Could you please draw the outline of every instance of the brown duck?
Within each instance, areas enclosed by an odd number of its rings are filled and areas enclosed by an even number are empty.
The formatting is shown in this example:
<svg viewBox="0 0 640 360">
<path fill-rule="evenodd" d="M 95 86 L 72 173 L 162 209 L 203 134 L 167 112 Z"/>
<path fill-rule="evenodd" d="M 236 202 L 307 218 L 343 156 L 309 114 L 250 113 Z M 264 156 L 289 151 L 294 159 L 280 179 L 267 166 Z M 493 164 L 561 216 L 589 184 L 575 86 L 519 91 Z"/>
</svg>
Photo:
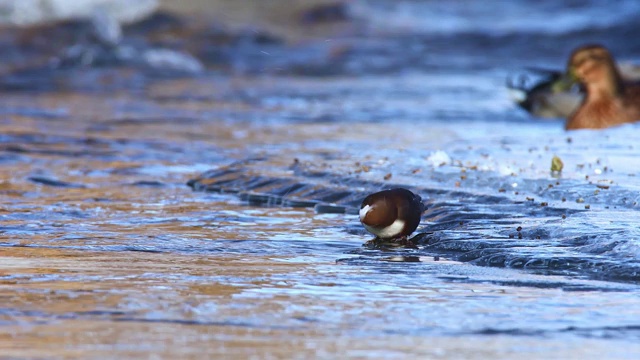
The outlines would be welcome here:
<svg viewBox="0 0 640 360">
<path fill-rule="evenodd" d="M 424 205 L 420 196 L 404 188 L 396 188 L 394 189 L 386 190 L 371 194 L 364 199 L 361 205 L 359 213 L 360 220 L 366 230 L 376 236 L 375 241 L 384 241 L 394 242 L 398 244 L 411 245 L 407 241 L 407 237 L 416 230 L 420 222 L 422 213 L 424 212 Z"/>
<path fill-rule="evenodd" d="M 586 94 L 580 106 L 568 117 L 565 128 L 569 130 L 580 129 L 599 129 L 631 122 L 640 121 L 640 83 L 624 83 L 613 58 L 605 47 L 598 45 L 588 45 L 576 49 L 572 54 L 568 62 L 567 75 L 574 80 L 579 82 L 584 86 Z"/>
</svg>

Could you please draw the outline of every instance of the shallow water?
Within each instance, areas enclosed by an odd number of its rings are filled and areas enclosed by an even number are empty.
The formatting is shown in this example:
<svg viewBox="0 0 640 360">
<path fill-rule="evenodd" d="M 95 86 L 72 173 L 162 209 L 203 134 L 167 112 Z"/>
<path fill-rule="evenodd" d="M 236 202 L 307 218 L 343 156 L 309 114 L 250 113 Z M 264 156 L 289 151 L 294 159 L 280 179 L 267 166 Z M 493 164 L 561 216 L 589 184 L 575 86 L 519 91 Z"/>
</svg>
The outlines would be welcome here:
<svg viewBox="0 0 640 360">
<path fill-rule="evenodd" d="M 325 57 L 326 41 L 285 44 L 246 43 L 227 49 L 229 63 L 205 62 L 210 69 L 196 76 L 163 76 L 138 67 L 43 68 L 3 76 L 0 103 L 0 223 L 2 356 L 19 358 L 203 358 L 333 358 L 337 354 L 352 358 L 637 358 L 640 353 L 640 252 L 637 124 L 601 131 L 564 132 L 561 120 L 539 121 L 521 112 L 511 103 L 503 83 L 517 62 L 504 67 L 509 58 L 561 67 L 570 48 L 540 52 L 541 44 L 525 50 L 518 37 L 546 40 L 567 37 L 577 43 L 590 36 L 614 40 L 624 26 L 607 22 L 635 9 L 635 2 L 624 2 L 599 19 L 594 31 L 587 15 L 605 5 L 597 1 L 546 32 L 532 24 L 491 26 L 491 14 L 476 14 L 478 34 L 469 34 L 469 25 L 445 22 L 435 35 L 420 27 L 377 29 L 377 11 L 389 11 L 375 1 L 355 3 L 354 16 L 371 15 L 370 26 L 354 38 L 335 38 L 349 48 L 344 57 Z M 372 250 L 362 246 L 369 238 L 353 213 L 366 192 L 401 184 L 420 192 L 429 204 L 419 231 L 420 249 Z M 434 9 L 406 1 L 391 13 L 402 19 L 411 13 L 401 6 L 416 6 L 427 14 Z M 558 155 L 565 165 L 561 174 L 550 173 L 551 157 Z M 523 5 L 509 10 L 516 13 L 530 11 Z M 622 56 L 639 55 L 631 46 Z M 461 43 L 443 45 L 456 35 Z M 315 64 L 304 61 L 320 54 Z"/>
</svg>

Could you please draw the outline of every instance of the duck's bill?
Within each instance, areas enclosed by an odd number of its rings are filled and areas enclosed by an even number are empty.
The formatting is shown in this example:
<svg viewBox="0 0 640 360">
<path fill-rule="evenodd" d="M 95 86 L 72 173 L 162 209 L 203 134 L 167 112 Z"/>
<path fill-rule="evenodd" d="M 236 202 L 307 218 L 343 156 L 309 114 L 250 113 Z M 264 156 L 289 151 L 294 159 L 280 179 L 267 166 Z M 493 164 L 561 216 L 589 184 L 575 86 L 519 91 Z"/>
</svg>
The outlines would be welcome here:
<svg viewBox="0 0 640 360">
<path fill-rule="evenodd" d="M 578 84 L 577 78 L 574 73 L 574 72 L 570 70 L 558 79 L 552 83 L 551 88 L 552 92 L 554 93 L 569 92 L 573 90 Z"/>
</svg>

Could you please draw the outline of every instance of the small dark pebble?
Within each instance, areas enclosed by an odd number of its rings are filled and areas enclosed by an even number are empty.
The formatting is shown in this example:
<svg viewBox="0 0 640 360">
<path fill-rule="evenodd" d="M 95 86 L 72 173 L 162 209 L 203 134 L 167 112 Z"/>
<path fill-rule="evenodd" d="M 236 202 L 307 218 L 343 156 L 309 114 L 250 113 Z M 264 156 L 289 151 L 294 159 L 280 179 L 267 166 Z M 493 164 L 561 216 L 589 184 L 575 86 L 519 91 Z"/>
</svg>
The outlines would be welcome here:
<svg viewBox="0 0 640 360">
<path fill-rule="evenodd" d="M 56 187 L 73 188 L 85 188 L 85 185 L 81 184 L 76 184 L 57 180 L 38 176 L 33 176 L 28 178 L 29 181 L 40 184 L 50 186 Z"/>
<path fill-rule="evenodd" d="M 142 181 L 138 181 L 133 183 L 132 185 L 135 186 L 154 187 L 160 187 L 164 186 L 164 183 L 158 181 L 148 180 L 144 180 Z"/>
<path fill-rule="evenodd" d="M 518 233 L 518 238 L 520 239 L 524 238 L 523 237 L 522 233 Z"/>
<path fill-rule="evenodd" d="M 337 1 L 334 3 L 316 5 L 303 12 L 301 16 L 301 22 L 305 24 L 313 24 L 335 22 L 350 20 L 347 4 Z"/>
<path fill-rule="evenodd" d="M 521 226 L 518 226 L 516 230 L 519 232 L 523 229 L 522 228 Z"/>
<path fill-rule="evenodd" d="M 544 206 L 548 206 L 548 202 L 541 202 L 541 204 L 540 205 L 544 207 Z"/>
</svg>

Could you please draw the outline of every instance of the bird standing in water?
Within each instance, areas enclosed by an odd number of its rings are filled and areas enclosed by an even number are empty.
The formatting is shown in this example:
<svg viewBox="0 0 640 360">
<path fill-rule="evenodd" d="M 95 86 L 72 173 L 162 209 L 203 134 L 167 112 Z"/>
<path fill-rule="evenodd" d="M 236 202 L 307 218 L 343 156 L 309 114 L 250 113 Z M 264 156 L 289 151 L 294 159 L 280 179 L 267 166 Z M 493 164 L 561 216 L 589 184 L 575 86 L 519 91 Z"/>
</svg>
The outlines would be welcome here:
<svg viewBox="0 0 640 360">
<path fill-rule="evenodd" d="M 613 58 L 605 47 L 598 45 L 587 45 L 574 50 L 569 60 L 566 75 L 570 81 L 579 82 L 584 86 L 586 94 L 581 104 L 568 118 L 565 126 L 566 130 L 583 129 L 599 129 L 631 122 L 640 121 L 640 83 L 624 83 Z"/>
<path fill-rule="evenodd" d="M 421 220 L 421 216 L 425 209 L 421 197 L 402 187 L 378 192 L 367 196 L 363 201 L 359 213 L 360 220 L 366 230 L 377 237 L 372 242 L 388 242 L 396 245 L 415 246 L 407 237 L 416 230 Z"/>
</svg>

